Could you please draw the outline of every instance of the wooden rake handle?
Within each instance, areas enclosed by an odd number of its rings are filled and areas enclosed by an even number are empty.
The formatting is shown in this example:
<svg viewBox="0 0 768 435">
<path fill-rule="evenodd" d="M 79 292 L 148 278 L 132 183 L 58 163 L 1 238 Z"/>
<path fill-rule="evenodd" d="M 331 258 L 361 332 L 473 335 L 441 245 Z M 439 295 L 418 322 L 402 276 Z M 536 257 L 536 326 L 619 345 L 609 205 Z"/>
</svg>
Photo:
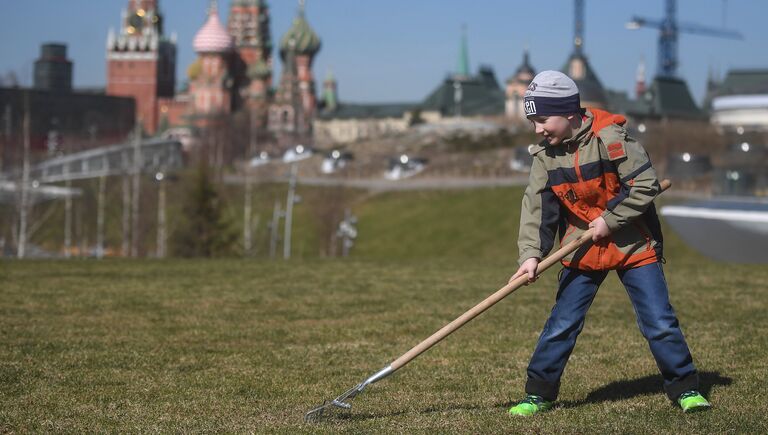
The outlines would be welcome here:
<svg viewBox="0 0 768 435">
<path fill-rule="evenodd" d="M 392 371 L 396 371 L 458 329 L 528 282 L 528 275 L 523 275 L 512 281 L 436 332 L 415 346 L 391 363 Z M 577 239 L 561 247 L 556 251 L 541 261 L 538 265 L 536 274 L 538 276 L 570 254 L 591 241 L 594 230 L 590 228 Z M 671 181 L 663 180 L 660 184 L 662 192 L 671 187 Z"/>
</svg>

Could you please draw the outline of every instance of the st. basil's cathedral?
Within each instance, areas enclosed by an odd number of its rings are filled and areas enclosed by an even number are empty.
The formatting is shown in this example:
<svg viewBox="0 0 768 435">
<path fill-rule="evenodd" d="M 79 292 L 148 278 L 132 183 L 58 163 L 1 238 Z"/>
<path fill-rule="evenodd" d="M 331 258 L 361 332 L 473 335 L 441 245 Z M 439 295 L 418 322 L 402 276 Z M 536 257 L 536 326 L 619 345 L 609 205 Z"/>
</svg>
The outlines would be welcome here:
<svg viewBox="0 0 768 435">
<path fill-rule="evenodd" d="M 207 19 L 194 37 L 193 46 L 198 58 L 187 69 L 189 84 L 187 91 L 175 95 L 176 36 L 167 37 L 163 31 L 163 17 L 157 0 L 129 0 L 127 8 L 123 12 L 120 34 L 110 31 L 107 42 L 107 94 L 129 96 L 136 99 L 136 116 L 146 133 L 155 134 L 171 126 L 186 125 L 202 128 L 213 127 L 235 112 L 246 111 L 255 127 L 269 131 L 279 142 L 281 137 L 304 137 L 310 134 L 317 106 L 312 65 L 321 45 L 320 39 L 306 20 L 304 1 L 300 0 L 297 15 L 287 33 L 280 39 L 279 54 L 283 67 L 277 88 L 273 90 L 273 42 L 271 37 L 269 7 L 265 0 L 232 0 L 226 27 L 221 21 L 216 0 L 210 2 Z"/>
</svg>

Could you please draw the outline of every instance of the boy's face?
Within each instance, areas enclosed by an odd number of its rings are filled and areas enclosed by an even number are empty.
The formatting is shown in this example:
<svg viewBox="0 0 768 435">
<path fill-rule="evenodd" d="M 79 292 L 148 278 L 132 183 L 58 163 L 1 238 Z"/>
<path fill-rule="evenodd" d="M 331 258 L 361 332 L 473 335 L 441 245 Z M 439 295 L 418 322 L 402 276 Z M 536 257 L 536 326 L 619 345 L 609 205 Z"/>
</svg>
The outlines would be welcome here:
<svg viewBox="0 0 768 435">
<path fill-rule="evenodd" d="M 556 116 L 532 116 L 529 118 L 535 129 L 536 134 L 541 135 L 551 145 L 556 145 L 560 144 L 566 139 L 570 138 L 573 133 L 570 118 L 573 116 Z"/>
</svg>

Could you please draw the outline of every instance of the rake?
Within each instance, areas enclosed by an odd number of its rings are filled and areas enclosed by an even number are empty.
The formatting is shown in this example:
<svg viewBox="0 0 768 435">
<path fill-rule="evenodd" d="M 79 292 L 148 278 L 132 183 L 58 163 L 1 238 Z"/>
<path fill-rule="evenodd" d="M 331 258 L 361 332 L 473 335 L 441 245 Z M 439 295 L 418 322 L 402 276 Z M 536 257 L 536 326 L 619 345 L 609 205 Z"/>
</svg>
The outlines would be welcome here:
<svg viewBox="0 0 768 435">
<path fill-rule="evenodd" d="M 314 422 L 324 416 L 326 411 L 337 409 L 349 410 L 352 406 L 349 402 L 364 391 L 366 387 L 388 377 L 445 338 L 528 282 L 528 275 L 523 275 L 510 282 L 415 346 L 383 368 L 334 399 L 325 401 L 319 406 L 312 409 L 305 414 L 305 421 Z M 591 241 L 594 231 L 591 227 L 578 238 L 561 247 L 538 264 L 536 273 L 537 277 L 552 266 L 559 262 L 568 255 Z M 660 183 L 662 192 L 668 189 L 671 185 L 670 180 L 664 180 Z"/>
</svg>

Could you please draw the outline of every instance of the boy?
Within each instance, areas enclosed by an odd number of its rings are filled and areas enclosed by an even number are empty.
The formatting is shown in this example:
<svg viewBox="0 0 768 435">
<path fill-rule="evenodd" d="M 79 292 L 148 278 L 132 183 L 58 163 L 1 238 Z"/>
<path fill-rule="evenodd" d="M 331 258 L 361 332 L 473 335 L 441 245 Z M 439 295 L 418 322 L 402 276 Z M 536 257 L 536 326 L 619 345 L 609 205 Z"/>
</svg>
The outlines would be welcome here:
<svg viewBox="0 0 768 435">
<path fill-rule="evenodd" d="M 525 275 L 533 283 L 538 262 L 554 247 L 555 235 L 559 233 L 561 244 L 566 244 L 590 228 L 594 228 L 593 243 L 564 258 L 556 302 L 540 336 L 527 370 L 526 397 L 507 411 L 513 415 L 531 415 L 550 409 L 557 397 L 562 373 L 584 323 L 587 311 L 609 270 L 615 270 L 626 289 L 636 313 L 639 328 L 649 344 L 651 352 L 664 379 L 664 389 L 670 400 L 676 401 L 685 412 L 708 409 L 711 405 L 698 391 L 698 375 L 668 296 L 668 291 L 660 262 L 662 258 L 662 236 L 653 201 L 660 189 L 655 172 L 644 149 L 628 135 L 623 126 L 626 120 L 621 116 L 595 109 L 581 109 L 577 85 L 564 74 L 554 71 L 545 71 L 538 74 L 529 85 L 524 101 L 526 115 L 544 141 L 530 149 L 534 159 L 522 205 L 519 239 L 520 267 L 510 280 Z"/>
</svg>

